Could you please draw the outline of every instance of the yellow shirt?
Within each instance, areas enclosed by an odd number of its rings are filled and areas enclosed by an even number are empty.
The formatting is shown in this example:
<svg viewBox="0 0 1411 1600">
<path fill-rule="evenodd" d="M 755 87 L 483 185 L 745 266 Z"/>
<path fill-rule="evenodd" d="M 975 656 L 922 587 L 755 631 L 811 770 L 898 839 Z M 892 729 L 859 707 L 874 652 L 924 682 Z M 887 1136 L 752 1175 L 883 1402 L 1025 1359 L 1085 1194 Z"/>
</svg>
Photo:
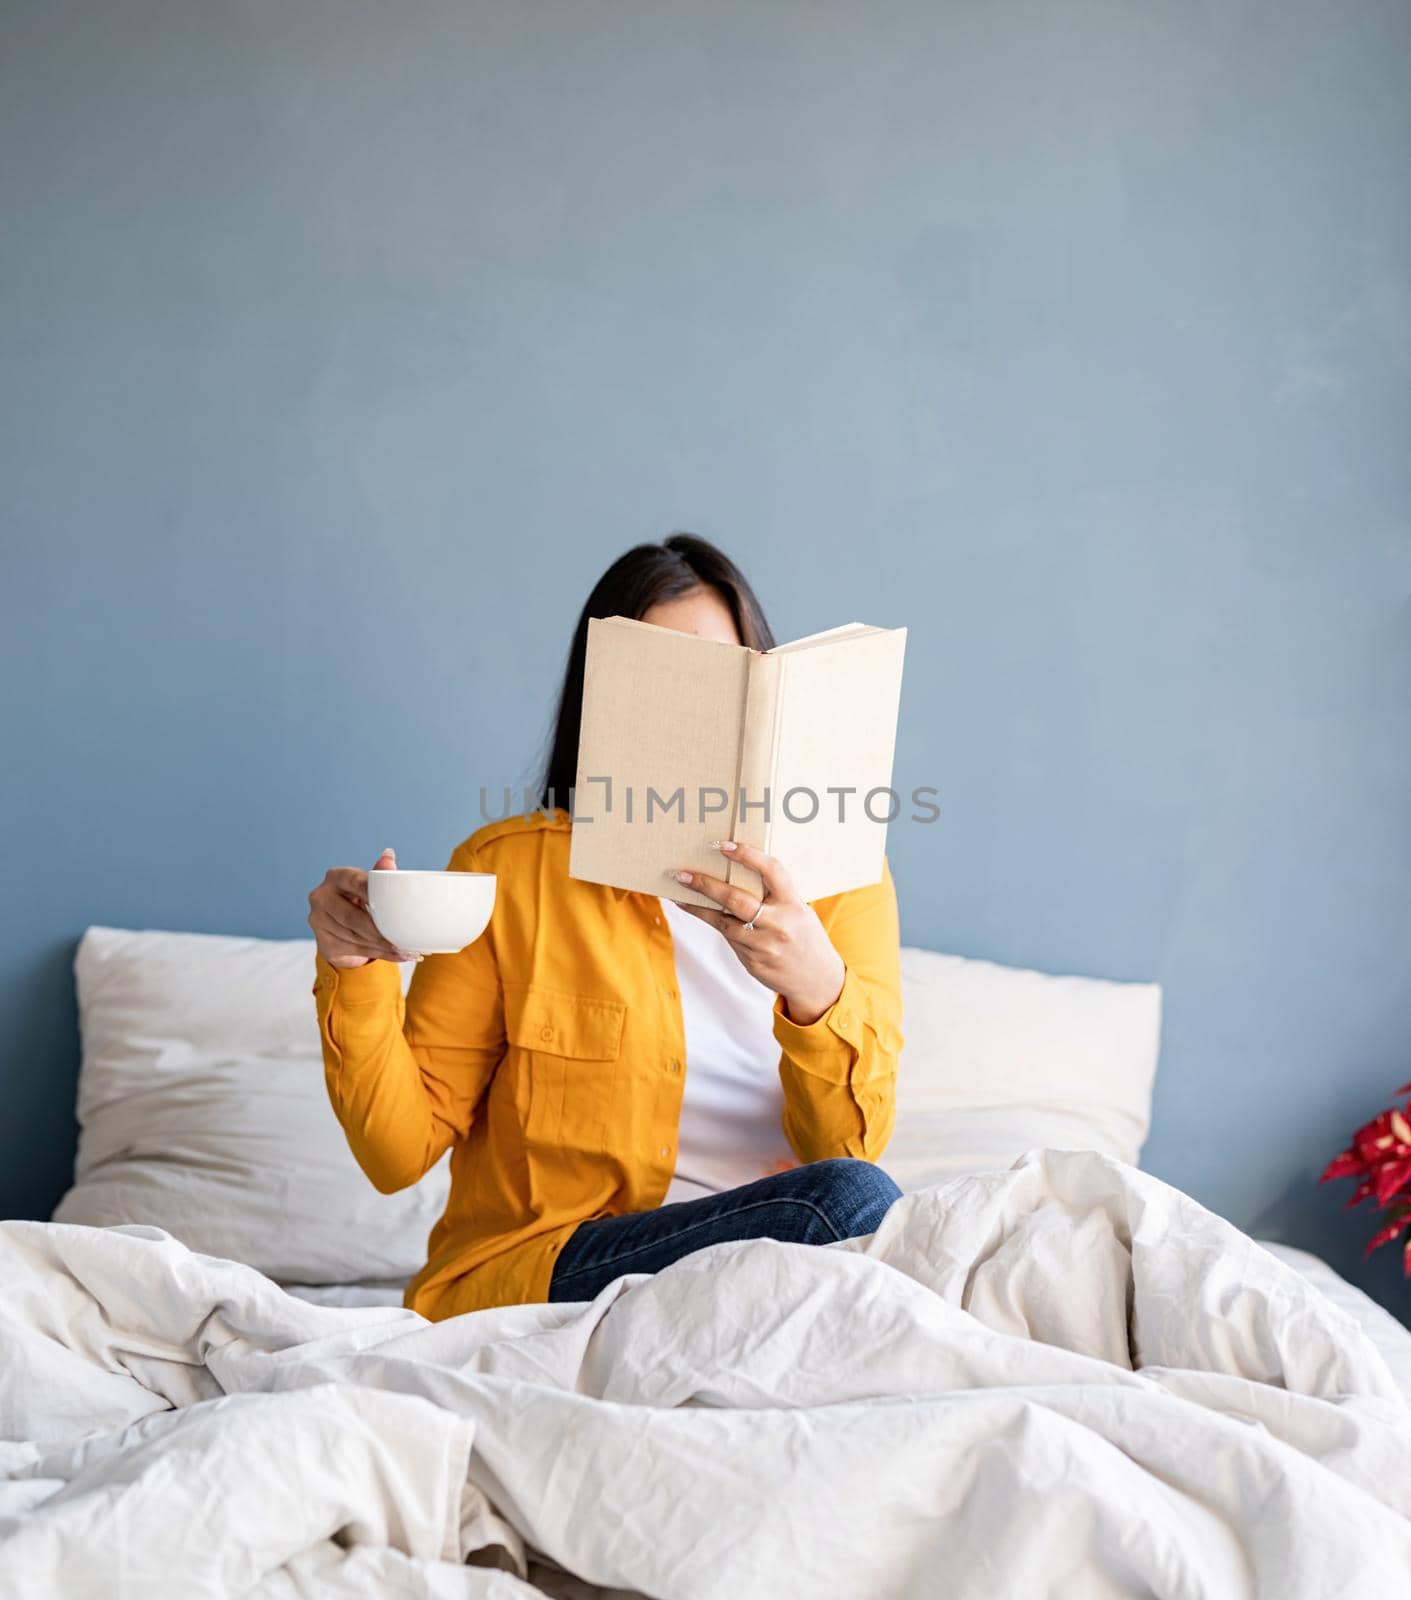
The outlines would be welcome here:
<svg viewBox="0 0 1411 1600">
<path fill-rule="evenodd" d="M 557 1252 L 582 1220 L 658 1207 L 673 1176 L 686 1060 L 672 941 L 658 898 L 570 879 L 567 813 L 509 818 L 483 828 L 454 850 L 449 868 L 497 874 L 496 905 L 486 934 L 459 954 L 427 957 L 417 966 L 404 1003 L 398 968 L 386 961 L 340 971 L 318 957 L 314 986 L 329 1096 L 358 1162 L 379 1190 L 390 1193 L 416 1182 L 451 1147 L 451 1187 L 447 1209 L 430 1234 L 428 1262 L 407 1287 L 405 1303 L 433 1320 L 489 1306 L 545 1301 Z M 889 872 L 878 884 L 817 901 L 813 905 L 847 969 L 842 991 L 828 1013 L 805 1027 L 790 1020 L 776 1000 L 774 1034 L 780 1049 L 784 1134 L 801 1162 L 845 1155 L 876 1160 L 892 1133 L 901 1014 L 897 909 Z"/>
</svg>

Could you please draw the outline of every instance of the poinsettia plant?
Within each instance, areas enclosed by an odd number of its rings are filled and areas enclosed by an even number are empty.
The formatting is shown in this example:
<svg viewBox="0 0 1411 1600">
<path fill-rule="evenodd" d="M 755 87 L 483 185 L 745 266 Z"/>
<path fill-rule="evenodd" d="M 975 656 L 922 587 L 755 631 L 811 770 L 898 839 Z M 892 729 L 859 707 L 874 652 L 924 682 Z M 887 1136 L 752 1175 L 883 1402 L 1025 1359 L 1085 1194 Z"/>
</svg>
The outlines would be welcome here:
<svg viewBox="0 0 1411 1600">
<path fill-rule="evenodd" d="M 1349 1208 L 1373 1198 L 1383 1214 L 1384 1225 L 1366 1246 L 1366 1255 L 1411 1229 L 1411 1098 L 1400 1108 L 1392 1106 L 1355 1132 L 1351 1145 L 1328 1165 L 1320 1181 L 1326 1182 L 1342 1178 L 1356 1178 L 1359 1184 L 1347 1203 Z M 1411 1278 L 1411 1231 L 1403 1247 L 1403 1271 Z M 1396 1091 L 1397 1095 L 1411 1095 L 1411 1082 Z"/>
</svg>

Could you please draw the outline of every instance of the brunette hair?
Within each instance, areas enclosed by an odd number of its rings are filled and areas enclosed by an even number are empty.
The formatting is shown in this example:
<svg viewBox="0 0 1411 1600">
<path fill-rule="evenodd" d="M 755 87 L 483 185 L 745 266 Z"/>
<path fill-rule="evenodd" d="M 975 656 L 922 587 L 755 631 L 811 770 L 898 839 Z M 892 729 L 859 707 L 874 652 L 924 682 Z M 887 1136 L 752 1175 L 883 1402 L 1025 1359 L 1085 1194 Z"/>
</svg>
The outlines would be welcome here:
<svg viewBox="0 0 1411 1600">
<path fill-rule="evenodd" d="M 619 616 L 640 620 L 646 611 L 659 602 L 679 598 L 702 586 L 714 590 L 730 611 L 743 644 L 761 651 L 773 647 L 774 637 L 755 594 L 737 566 L 712 543 L 690 534 L 677 532 L 659 544 L 639 544 L 615 560 L 596 583 L 581 611 L 570 646 L 542 783 L 541 806 L 568 808 L 570 790 L 575 783 L 589 619 Z"/>
</svg>

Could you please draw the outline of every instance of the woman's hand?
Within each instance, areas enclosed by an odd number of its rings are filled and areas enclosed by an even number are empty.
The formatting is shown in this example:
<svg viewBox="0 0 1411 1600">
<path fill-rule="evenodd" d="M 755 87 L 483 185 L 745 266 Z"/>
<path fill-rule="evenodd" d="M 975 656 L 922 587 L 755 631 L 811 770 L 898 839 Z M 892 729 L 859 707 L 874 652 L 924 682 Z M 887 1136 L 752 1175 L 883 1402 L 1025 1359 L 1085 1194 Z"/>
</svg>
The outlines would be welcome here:
<svg viewBox="0 0 1411 1600">
<path fill-rule="evenodd" d="M 379 959 L 400 963 L 416 959 L 382 938 L 367 909 L 367 871 L 345 867 L 330 869 L 322 882 L 309 895 L 310 912 L 308 922 L 315 935 L 319 952 L 334 968 L 357 968 Z M 396 870 L 395 852 L 389 848 L 383 851 L 372 870 Z"/>
<path fill-rule="evenodd" d="M 749 973 L 782 996 L 789 1019 L 804 1026 L 816 1021 L 838 1000 L 847 969 L 813 909 L 801 901 L 785 869 L 776 859 L 751 846 L 726 840 L 718 847 L 730 857 L 759 874 L 766 892 L 763 901 L 748 891 L 707 874 L 677 870 L 674 878 L 720 904 L 721 910 L 685 904 L 682 909 L 718 928 Z"/>
</svg>

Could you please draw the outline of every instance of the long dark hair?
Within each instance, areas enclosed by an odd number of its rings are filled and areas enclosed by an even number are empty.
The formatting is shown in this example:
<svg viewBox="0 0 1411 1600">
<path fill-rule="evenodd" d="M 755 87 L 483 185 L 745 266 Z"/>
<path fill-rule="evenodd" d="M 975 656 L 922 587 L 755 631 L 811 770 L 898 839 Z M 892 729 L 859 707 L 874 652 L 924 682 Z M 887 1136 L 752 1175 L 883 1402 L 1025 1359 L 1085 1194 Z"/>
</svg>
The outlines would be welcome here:
<svg viewBox="0 0 1411 1600">
<path fill-rule="evenodd" d="M 641 544 L 627 551 L 606 570 L 591 592 L 579 616 L 568 655 L 541 792 L 541 806 L 567 808 L 576 773 L 589 619 L 617 616 L 638 620 L 658 602 L 679 598 L 702 586 L 714 590 L 730 610 L 743 644 L 761 651 L 773 647 L 774 637 L 755 594 L 737 566 L 712 543 L 687 533 L 675 533 L 659 544 Z"/>
</svg>

